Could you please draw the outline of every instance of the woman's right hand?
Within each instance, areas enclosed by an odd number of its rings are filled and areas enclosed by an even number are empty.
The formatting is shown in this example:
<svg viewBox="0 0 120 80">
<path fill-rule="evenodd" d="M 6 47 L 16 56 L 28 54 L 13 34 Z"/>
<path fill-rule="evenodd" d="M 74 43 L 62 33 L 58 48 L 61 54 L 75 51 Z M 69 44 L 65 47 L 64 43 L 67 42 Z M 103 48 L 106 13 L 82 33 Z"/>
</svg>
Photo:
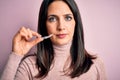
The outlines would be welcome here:
<svg viewBox="0 0 120 80">
<path fill-rule="evenodd" d="M 20 55 L 24 55 L 28 53 L 30 49 L 38 43 L 44 40 L 43 39 L 42 37 L 41 39 L 41 35 L 40 35 L 36 32 L 33 31 L 28 28 L 22 27 L 14 37 L 13 39 L 12 50 L 14 53 Z M 36 38 L 32 40 L 31 39 L 34 35 Z"/>
</svg>

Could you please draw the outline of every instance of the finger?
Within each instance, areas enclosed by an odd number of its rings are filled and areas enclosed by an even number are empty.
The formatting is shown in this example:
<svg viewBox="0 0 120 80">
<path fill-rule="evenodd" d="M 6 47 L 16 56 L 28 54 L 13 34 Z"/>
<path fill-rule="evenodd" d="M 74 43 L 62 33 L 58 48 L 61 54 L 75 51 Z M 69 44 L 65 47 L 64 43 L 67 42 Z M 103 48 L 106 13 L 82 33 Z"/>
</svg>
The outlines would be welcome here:
<svg viewBox="0 0 120 80">
<path fill-rule="evenodd" d="M 26 34 L 28 33 L 27 29 L 24 27 L 23 26 L 20 30 L 20 32 L 22 32 Z M 29 28 L 28 27 L 28 29 L 29 29 Z"/>
<path fill-rule="evenodd" d="M 23 39 L 23 38 L 27 40 L 29 40 L 28 34 L 24 33 L 25 32 L 20 32 L 21 39 Z"/>
<path fill-rule="evenodd" d="M 31 30 L 32 35 L 37 37 L 38 38 L 42 36 L 36 32 Z"/>
<path fill-rule="evenodd" d="M 30 42 L 31 47 L 44 40 L 42 39 L 44 38 L 39 37 Z"/>
<path fill-rule="evenodd" d="M 35 39 L 32 37 L 40 38 L 42 36 L 40 35 L 36 32 L 32 30 L 31 31 L 28 27 L 27 29 L 28 37 L 30 41 Z"/>
<path fill-rule="evenodd" d="M 28 27 L 27 30 L 28 35 L 26 35 L 30 38 L 32 38 L 33 37 L 32 32 Z"/>
<path fill-rule="evenodd" d="M 24 27 L 22 27 L 15 35 L 13 39 L 13 41 L 19 41 L 24 37 L 22 36 L 26 37 L 24 36 L 28 37 L 24 34 L 26 34 L 24 30 Z"/>
<path fill-rule="evenodd" d="M 21 36 L 21 38 L 26 38 L 24 39 L 29 40 L 31 37 L 32 39 L 32 33 L 31 33 L 29 28 L 25 29 L 27 28 L 23 27 L 19 30 L 21 31 L 19 32 Z"/>
</svg>

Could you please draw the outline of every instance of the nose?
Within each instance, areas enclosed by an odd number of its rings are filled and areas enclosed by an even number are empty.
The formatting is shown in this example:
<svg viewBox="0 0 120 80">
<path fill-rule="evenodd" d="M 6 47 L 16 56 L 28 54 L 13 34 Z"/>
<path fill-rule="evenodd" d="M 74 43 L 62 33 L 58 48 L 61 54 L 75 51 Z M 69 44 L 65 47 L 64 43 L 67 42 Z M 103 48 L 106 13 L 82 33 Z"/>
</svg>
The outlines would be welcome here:
<svg viewBox="0 0 120 80">
<path fill-rule="evenodd" d="M 57 29 L 60 31 L 65 30 L 65 21 L 61 19 L 60 18 L 58 22 Z"/>
</svg>

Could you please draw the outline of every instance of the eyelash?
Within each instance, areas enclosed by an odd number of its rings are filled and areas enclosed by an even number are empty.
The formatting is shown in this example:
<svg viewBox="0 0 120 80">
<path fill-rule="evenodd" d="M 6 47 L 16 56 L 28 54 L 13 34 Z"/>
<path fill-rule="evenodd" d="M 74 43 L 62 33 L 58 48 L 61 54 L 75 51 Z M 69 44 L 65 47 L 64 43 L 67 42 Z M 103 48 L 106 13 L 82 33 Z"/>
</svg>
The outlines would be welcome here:
<svg viewBox="0 0 120 80">
<path fill-rule="evenodd" d="M 49 19 L 48 17 L 48 21 L 53 22 L 58 19 L 54 17 L 50 17 Z"/>
<path fill-rule="evenodd" d="M 53 16 L 53 17 L 48 18 L 48 21 L 51 22 L 55 22 L 58 18 Z M 71 21 L 72 19 L 72 17 L 68 15 L 66 16 L 65 17 L 65 21 Z"/>
<path fill-rule="evenodd" d="M 65 19 L 67 21 L 71 21 L 72 19 L 72 17 L 70 16 L 66 16 Z"/>
</svg>

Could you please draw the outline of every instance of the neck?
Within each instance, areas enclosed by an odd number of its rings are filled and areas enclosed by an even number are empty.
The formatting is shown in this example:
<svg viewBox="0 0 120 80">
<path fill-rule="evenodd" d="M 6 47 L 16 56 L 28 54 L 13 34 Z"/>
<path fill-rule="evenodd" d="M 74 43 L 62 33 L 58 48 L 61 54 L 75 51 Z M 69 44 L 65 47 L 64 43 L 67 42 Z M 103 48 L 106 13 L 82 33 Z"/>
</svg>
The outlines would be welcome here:
<svg viewBox="0 0 120 80">
<path fill-rule="evenodd" d="M 70 56 L 70 53 L 71 41 L 66 44 L 62 45 L 53 45 L 55 56 L 56 57 L 65 57 Z"/>
<path fill-rule="evenodd" d="M 70 53 L 71 43 L 73 42 L 69 42 L 69 43 L 62 45 L 53 45 L 55 55 L 54 62 L 53 64 L 55 69 L 62 71 L 64 70 L 62 69 L 67 69 L 69 67 L 71 59 L 70 61 Z"/>
</svg>

